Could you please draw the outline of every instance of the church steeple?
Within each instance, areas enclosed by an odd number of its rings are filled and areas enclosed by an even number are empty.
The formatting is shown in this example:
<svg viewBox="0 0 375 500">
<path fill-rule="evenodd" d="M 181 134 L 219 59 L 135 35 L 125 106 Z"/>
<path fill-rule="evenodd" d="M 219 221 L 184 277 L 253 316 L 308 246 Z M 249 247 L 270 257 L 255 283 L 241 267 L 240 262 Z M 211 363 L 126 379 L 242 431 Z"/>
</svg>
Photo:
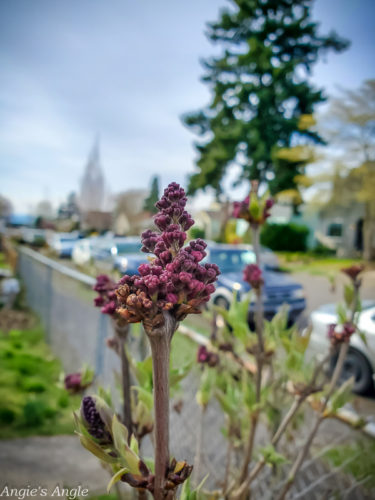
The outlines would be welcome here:
<svg viewBox="0 0 375 500">
<path fill-rule="evenodd" d="M 81 183 L 79 204 L 82 212 L 95 211 L 99 211 L 103 210 L 105 201 L 105 180 L 100 161 L 100 149 L 99 136 L 97 136 L 94 141 L 93 146 L 90 152 Z"/>
</svg>

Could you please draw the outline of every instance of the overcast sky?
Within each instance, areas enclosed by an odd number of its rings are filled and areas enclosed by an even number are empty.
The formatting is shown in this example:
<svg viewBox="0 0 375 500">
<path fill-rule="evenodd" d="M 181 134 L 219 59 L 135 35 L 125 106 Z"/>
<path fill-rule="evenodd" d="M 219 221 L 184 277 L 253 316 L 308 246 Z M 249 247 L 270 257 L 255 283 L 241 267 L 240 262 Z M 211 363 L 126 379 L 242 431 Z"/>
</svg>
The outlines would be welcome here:
<svg viewBox="0 0 375 500">
<path fill-rule="evenodd" d="M 198 80 L 203 73 L 198 59 L 212 54 L 214 49 L 204 36 L 205 22 L 216 19 L 219 8 L 228 2 L 221 0 L 0 0 L 0 194 L 10 198 L 17 211 L 27 211 L 45 196 L 56 206 L 71 190 L 77 190 L 87 157 L 96 133 L 100 134 L 102 163 L 109 188 L 113 193 L 131 188 L 146 187 L 154 173 L 160 174 L 163 185 L 173 180 L 186 184 L 187 175 L 194 170 L 193 135 L 181 123 L 180 114 L 204 106 L 209 100 L 208 88 Z M 329 93 L 334 93 L 337 85 L 350 88 L 358 87 L 364 79 L 375 78 L 374 0 L 317 0 L 314 10 L 314 18 L 321 22 L 324 33 L 332 29 L 352 41 L 351 48 L 342 54 L 331 54 L 317 65 L 312 78 Z"/>
</svg>

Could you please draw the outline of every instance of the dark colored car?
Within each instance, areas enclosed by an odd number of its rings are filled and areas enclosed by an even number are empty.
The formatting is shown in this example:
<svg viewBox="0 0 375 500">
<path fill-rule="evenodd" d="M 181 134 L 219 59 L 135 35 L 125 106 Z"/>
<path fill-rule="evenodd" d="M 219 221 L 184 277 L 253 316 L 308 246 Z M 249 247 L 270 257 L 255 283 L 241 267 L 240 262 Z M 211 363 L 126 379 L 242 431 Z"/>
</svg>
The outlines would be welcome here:
<svg viewBox="0 0 375 500">
<path fill-rule="evenodd" d="M 222 244 L 208 246 L 205 261 L 216 264 L 220 267 L 221 274 L 218 279 L 216 290 L 212 297 L 213 303 L 223 307 L 228 308 L 233 297 L 233 291 L 237 290 L 239 300 L 242 294 L 248 292 L 251 288 L 249 284 L 243 280 L 243 269 L 248 264 L 255 263 L 255 255 L 253 251 L 245 247 Z M 293 323 L 304 310 L 306 307 L 305 295 L 302 286 L 292 280 L 286 275 L 280 272 L 276 272 L 265 265 L 263 268 L 263 276 L 265 284 L 263 288 L 264 300 L 264 312 L 266 319 L 271 319 L 278 311 L 283 304 L 289 305 L 289 322 Z M 255 308 L 255 304 L 251 302 L 249 313 L 249 321 L 253 322 L 253 315 Z"/>
</svg>

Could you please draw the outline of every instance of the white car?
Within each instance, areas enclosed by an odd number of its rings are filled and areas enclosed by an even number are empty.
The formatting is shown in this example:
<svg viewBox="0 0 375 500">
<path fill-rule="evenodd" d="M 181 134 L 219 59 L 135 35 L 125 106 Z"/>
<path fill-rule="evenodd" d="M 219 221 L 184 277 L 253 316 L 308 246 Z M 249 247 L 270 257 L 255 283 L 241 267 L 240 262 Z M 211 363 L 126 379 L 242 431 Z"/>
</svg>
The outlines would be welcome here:
<svg viewBox="0 0 375 500">
<path fill-rule="evenodd" d="M 75 264 L 79 266 L 83 266 L 89 264 L 94 257 L 93 251 L 98 240 L 98 237 L 92 237 L 88 238 L 84 238 L 77 241 L 74 245 L 72 252 L 72 259 Z"/>
<path fill-rule="evenodd" d="M 365 334 L 366 340 L 366 344 L 356 332 L 351 336 L 349 351 L 343 368 L 342 379 L 344 380 L 354 376 L 354 384 L 353 391 L 359 393 L 366 393 L 374 387 L 375 362 L 375 301 L 363 301 L 358 324 L 359 330 Z M 323 358 L 328 351 L 329 347 L 329 341 L 327 335 L 329 325 L 337 322 L 336 305 L 332 304 L 322 306 L 311 314 L 312 330 L 307 355 L 311 357 Z M 332 359 L 332 367 L 336 360 Z"/>
</svg>

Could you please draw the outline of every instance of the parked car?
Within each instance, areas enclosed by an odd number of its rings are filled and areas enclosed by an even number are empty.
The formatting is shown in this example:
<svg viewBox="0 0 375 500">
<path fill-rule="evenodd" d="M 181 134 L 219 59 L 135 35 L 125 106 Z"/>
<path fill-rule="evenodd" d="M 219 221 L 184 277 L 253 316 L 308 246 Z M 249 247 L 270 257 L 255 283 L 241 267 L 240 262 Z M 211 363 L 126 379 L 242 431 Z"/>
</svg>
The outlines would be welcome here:
<svg viewBox="0 0 375 500">
<path fill-rule="evenodd" d="M 56 255 L 61 258 L 71 258 L 73 249 L 75 244 L 80 238 L 80 234 L 76 232 L 70 233 L 55 233 L 52 237 L 50 244 L 50 246 Z"/>
<path fill-rule="evenodd" d="M 249 284 L 243 280 L 243 269 L 248 264 L 255 263 L 255 252 L 247 246 L 220 244 L 210 244 L 207 248 L 207 253 L 206 262 L 214 263 L 219 266 L 221 273 L 218 278 L 217 287 L 212 297 L 213 303 L 228 309 L 233 298 L 233 291 L 237 290 L 239 300 L 242 294 L 248 292 L 251 288 Z M 290 323 L 294 323 L 306 307 L 305 294 L 302 286 L 292 280 L 287 276 L 279 272 L 276 272 L 263 265 L 263 276 L 265 283 L 263 290 L 264 296 L 264 311 L 266 319 L 271 319 L 279 310 L 282 305 L 285 304 L 289 305 L 288 319 Z M 249 318 L 250 323 L 253 323 L 254 318 L 255 302 L 250 303 Z"/>
<path fill-rule="evenodd" d="M 353 334 L 350 340 L 350 344 L 349 351 L 344 364 L 342 375 L 342 381 L 354 375 L 354 385 L 353 390 L 358 393 L 366 393 L 374 387 L 375 362 L 375 301 L 363 301 L 362 306 L 362 311 L 359 316 L 358 328 L 365 333 L 367 346 L 363 341 L 358 334 Z M 336 304 L 329 304 L 320 307 L 311 314 L 312 331 L 307 356 L 312 357 L 323 358 L 329 347 L 329 341 L 327 335 L 329 325 L 337 322 Z M 331 361 L 332 369 L 336 360 L 334 357 Z"/>
<path fill-rule="evenodd" d="M 72 258 L 73 262 L 77 265 L 82 266 L 89 264 L 94 257 L 94 253 L 98 242 L 98 237 L 90 237 L 88 238 L 83 238 L 75 242 L 72 252 Z"/>
<path fill-rule="evenodd" d="M 96 266 L 103 271 L 108 271 L 117 270 L 122 273 L 137 273 L 137 267 L 143 262 L 147 261 L 146 255 L 140 252 L 141 246 L 140 238 L 136 237 L 117 237 L 113 238 L 104 238 L 97 242 L 93 251 L 94 256 L 93 256 Z"/>
</svg>

